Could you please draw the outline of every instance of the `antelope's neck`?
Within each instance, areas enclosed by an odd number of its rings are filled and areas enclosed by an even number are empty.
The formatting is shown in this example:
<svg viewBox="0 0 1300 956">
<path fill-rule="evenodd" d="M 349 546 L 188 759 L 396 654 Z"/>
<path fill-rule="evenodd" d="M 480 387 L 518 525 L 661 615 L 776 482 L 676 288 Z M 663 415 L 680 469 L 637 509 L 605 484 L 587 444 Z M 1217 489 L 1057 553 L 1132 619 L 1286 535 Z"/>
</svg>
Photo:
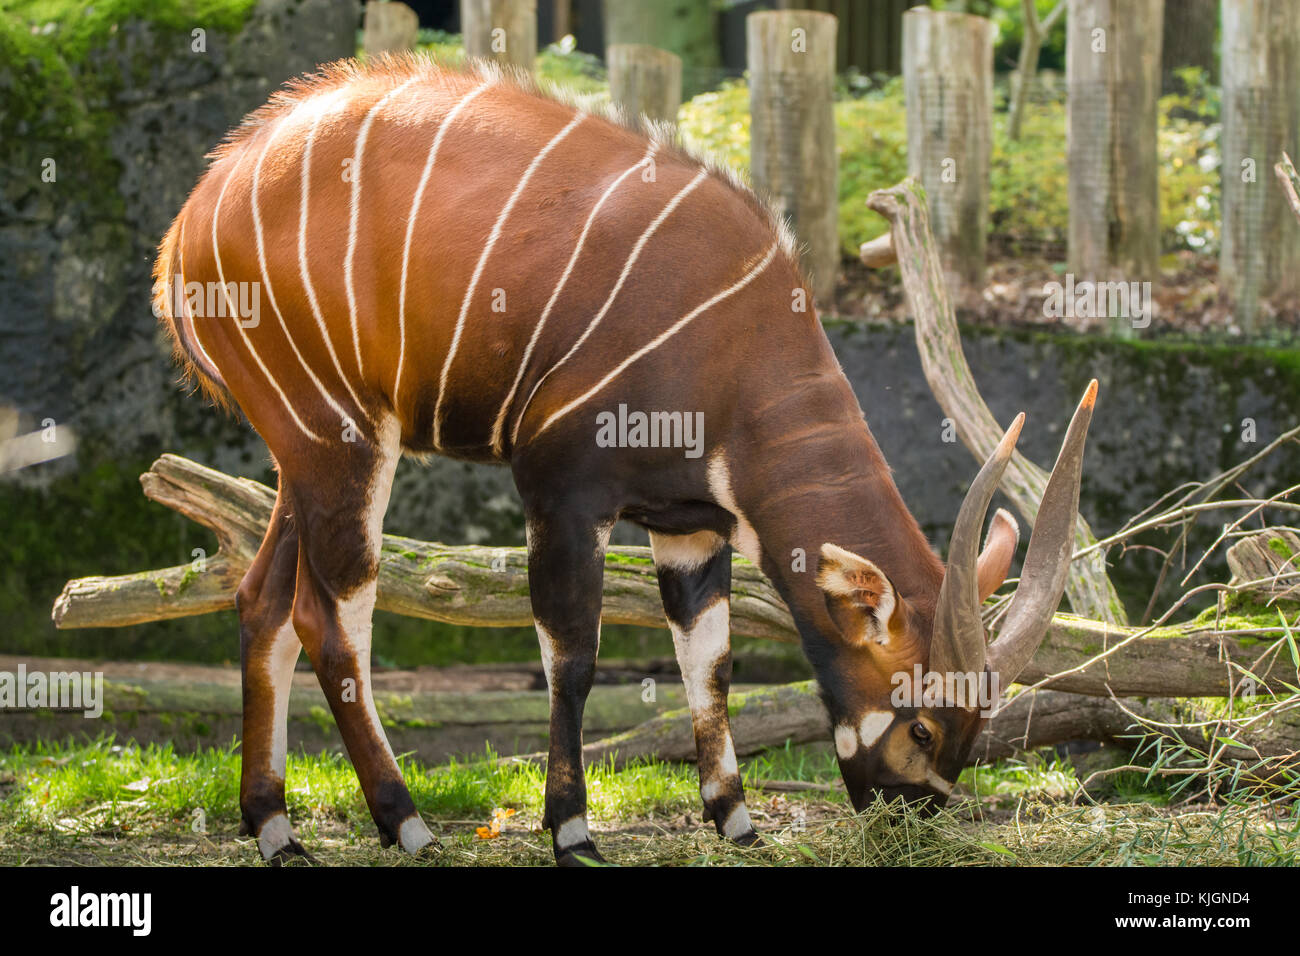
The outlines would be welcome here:
<svg viewBox="0 0 1300 956">
<path fill-rule="evenodd" d="M 776 362 L 785 368 L 751 380 L 761 383 L 747 402 L 748 414 L 741 440 L 730 443 L 724 454 L 712 462 L 712 483 L 731 492 L 733 511 L 742 515 L 737 544 L 760 552 L 763 570 L 779 588 L 802 628 L 824 614 L 824 601 L 814 581 L 821 547 L 827 541 L 867 558 L 882 568 L 902 597 L 922 616 L 932 617 L 944 569 L 906 505 L 847 380 L 822 335 L 820 347 L 802 369 L 791 373 L 788 354 Z"/>
</svg>

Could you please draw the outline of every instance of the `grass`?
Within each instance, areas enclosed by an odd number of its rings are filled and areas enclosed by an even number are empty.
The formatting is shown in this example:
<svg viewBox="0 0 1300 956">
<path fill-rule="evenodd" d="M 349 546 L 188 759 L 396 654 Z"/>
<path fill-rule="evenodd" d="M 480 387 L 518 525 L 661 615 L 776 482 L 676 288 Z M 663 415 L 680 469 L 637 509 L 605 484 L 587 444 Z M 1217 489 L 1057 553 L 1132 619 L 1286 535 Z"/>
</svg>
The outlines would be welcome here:
<svg viewBox="0 0 1300 956">
<path fill-rule="evenodd" d="M 747 851 L 718 838 L 711 824 L 702 823 L 695 770 L 687 765 L 643 761 L 619 770 L 604 763 L 588 768 L 590 814 L 598 842 L 611 862 L 644 865 L 1223 865 L 1300 863 L 1300 818 L 1295 810 L 1267 812 L 1265 803 L 1234 803 L 1175 811 L 1134 797 L 1151 797 L 1151 784 L 1135 794 L 1120 787 L 1121 803 L 1072 802 L 1078 787 L 1069 762 L 1053 755 L 966 772 L 962 782 L 967 798 L 931 818 L 880 803 L 854 815 L 837 783 L 838 772 L 828 747 L 784 747 L 741 762 L 749 805 L 765 845 Z M 252 839 L 237 836 L 239 756 L 235 745 L 180 755 L 169 746 L 137 747 L 102 738 L 92 741 L 23 745 L 0 753 L 0 865 L 70 863 L 125 865 L 251 865 L 259 859 Z M 489 752 L 483 758 L 428 768 L 407 759 L 402 766 L 415 802 L 444 844 L 440 863 L 448 865 L 544 865 L 550 862 L 549 836 L 540 830 L 544 774 L 535 766 L 496 762 Z M 395 851 L 381 851 L 350 764 L 338 755 L 289 755 L 288 805 L 300 838 L 323 862 L 335 865 L 421 865 Z M 513 809 L 497 839 L 484 840 L 474 833 L 499 808 Z M 773 780 L 821 785 L 817 790 L 777 793 L 767 788 Z"/>
</svg>

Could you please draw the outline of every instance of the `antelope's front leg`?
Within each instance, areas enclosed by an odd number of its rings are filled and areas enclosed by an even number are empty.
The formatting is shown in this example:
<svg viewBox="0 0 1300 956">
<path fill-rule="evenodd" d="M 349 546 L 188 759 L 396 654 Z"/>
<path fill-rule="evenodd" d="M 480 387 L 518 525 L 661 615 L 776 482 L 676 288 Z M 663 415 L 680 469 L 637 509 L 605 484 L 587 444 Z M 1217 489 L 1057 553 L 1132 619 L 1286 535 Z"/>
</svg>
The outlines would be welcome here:
<svg viewBox="0 0 1300 956">
<path fill-rule="evenodd" d="M 729 629 L 731 550 L 720 536 L 708 531 L 682 536 L 650 535 L 665 613 L 670 627 L 692 717 L 705 818 L 713 820 L 720 834 L 746 846 L 759 842 L 746 808 L 727 709 L 727 701 L 732 669 Z"/>
<path fill-rule="evenodd" d="M 560 866 L 583 866 L 583 859 L 603 861 L 590 837 L 586 812 L 587 799 L 582 754 L 582 720 L 586 700 L 593 683 L 598 649 L 605 547 L 612 522 L 599 522 L 550 508 L 545 515 L 530 511 L 528 518 L 529 579 L 531 600 L 550 697 L 549 743 L 543 827 L 552 830 L 553 851 Z"/>
</svg>

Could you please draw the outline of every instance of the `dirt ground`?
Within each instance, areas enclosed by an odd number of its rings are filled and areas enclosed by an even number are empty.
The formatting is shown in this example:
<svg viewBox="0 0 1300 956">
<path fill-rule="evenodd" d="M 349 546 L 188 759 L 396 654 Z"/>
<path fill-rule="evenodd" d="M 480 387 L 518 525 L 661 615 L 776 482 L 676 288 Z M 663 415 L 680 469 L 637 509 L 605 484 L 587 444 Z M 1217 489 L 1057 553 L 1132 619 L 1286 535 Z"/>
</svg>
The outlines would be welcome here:
<svg viewBox="0 0 1300 956">
<path fill-rule="evenodd" d="M 180 823 L 174 829 L 142 836 L 118 830 L 83 832 L 53 830 L 41 833 L 5 834 L 0 843 L 0 866 L 262 866 L 256 839 L 216 829 L 208 833 L 193 833 Z M 551 865 L 553 861 L 549 833 L 540 830 L 540 821 L 525 811 L 509 819 L 497 838 L 484 840 L 474 833 L 484 820 L 428 820 L 443 849 L 433 858 L 415 859 L 393 848 L 381 849 L 372 827 L 360 832 L 333 818 L 294 822 L 299 836 L 319 863 L 328 866 L 416 866 Z M 643 817 L 616 822 L 593 820 L 590 827 L 598 847 L 610 863 L 634 864 L 646 862 L 690 864 L 720 855 L 733 862 L 765 862 L 772 849 L 744 850 L 718 837 L 713 825 L 688 812 L 670 817 Z M 778 795 L 749 807 L 756 828 L 783 843 L 797 842 L 802 831 L 836 825 L 847 819 L 843 805 L 814 800 L 792 801 Z"/>
<path fill-rule="evenodd" d="M 1044 284 L 1065 281 L 1057 263 L 1041 256 L 997 256 L 989 262 L 984 292 L 974 300 L 956 304 L 960 321 L 986 326 L 1051 330 L 1100 331 L 1108 326 L 1105 318 L 1050 317 L 1043 306 L 1048 296 Z M 1165 257 L 1161 279 L 1152 283 L 1153 313 L 1150 327 L 1142 331 L 1143 336 L 1181 334 L 1229 339 L 1242 335 L 1234 322 L 1232 306 L 1219 292 L 1217 259 L 1187 251 Z M 864 321 L 901 322 L 911 319 L 896 267 L 873 269 L 847 259 L 835 295 L 835 315 Z M 1257 322 L 1285 336 L 1300 336 L 1300 307 L 1289 302 L 1261 302 Z"/>
</svg>

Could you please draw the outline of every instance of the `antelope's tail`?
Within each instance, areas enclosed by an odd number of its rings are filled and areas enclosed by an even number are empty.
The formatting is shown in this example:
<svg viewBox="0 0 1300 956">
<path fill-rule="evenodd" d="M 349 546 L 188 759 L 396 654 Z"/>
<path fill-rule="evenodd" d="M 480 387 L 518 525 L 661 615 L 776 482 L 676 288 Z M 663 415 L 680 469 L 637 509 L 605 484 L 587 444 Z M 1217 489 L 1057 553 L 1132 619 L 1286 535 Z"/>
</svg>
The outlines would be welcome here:
<svg viewBox="0 0 1300 956">
<path fill-rule="evenodd" d="M 222 376 L 196 336 L 194 322 L 186 305 L 185 284 L 180 244 L 184 214 L 183 210 L 173 222 L 161 241 L 154 266 L 153 311 L 167 331 L 172 344 L 174 358 L 183 368 L 185 381 L 197 385 L 208 399 L 218 406 L 232 411 L 234 403 Z"/>
</svg>

